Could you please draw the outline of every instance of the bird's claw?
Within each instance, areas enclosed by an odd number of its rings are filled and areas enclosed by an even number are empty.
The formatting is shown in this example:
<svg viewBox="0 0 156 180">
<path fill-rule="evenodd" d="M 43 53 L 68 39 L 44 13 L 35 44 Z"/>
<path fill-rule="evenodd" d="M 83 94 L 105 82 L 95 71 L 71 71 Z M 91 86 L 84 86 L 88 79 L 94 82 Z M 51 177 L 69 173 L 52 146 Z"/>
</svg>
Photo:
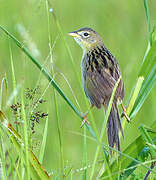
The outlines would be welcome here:
<svg viewBox="0 0 156 180">
<path fill-rule="evenodd" d="M 90 124 L 91 123 L 87 120 L 88 112 L 87 112 L 84 114 L 81 113 L 83 118 L 83 120 L 80 127 L 82 128 L 86 122 L 89 126 Z"/>
<path fill-rule="evenodd" d="M 122 118 L 124 115 L 127 120 L 129 124 L 130 120 L 130 119 L 126 112 L 126 109 L 123 105 L 122 103 L 121 106 L 123 110 L 122 114 L 121 115 Z"/>
<path fill-rule="evenodd" d="M 123 111 L 121 115 L 122 118 L 124 115 L 128 123 L 130 122 L 130 118 L 129 117 L 126 113 L 126 112 Z"/>
</svg>

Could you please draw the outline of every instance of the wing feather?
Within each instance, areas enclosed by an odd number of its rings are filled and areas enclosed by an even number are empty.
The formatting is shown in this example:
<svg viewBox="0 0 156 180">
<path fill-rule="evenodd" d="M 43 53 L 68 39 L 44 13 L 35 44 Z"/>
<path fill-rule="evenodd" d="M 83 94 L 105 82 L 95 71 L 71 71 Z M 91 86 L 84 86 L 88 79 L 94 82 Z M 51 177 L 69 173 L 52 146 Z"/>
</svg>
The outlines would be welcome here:
<svg viewBox="0 0 156 180">
<path fill-rule="evenodd" d="M 110 64 L 107 68 L 101 63 L 103 58 L 99 57 L 95 60 L 99 62 L 99 63 L 91 67 L 90 65 L 87 69 L 83 69 L 84 85 L 84 89 L 87 96 L 90 100 L 92 104 L 94 104 L 97 108 L 101 108 L 101 105 L 104 104 L 108 105 L 114 86 L 120 76 L 120 70 L 117 63 L 115 66 L 115 68 L 113 73 L 111 73 L 110 68 Z M 122 80 L 121 80 L 118 87 L 116 92 L 115 97 L 116 101 L 119 97 L 122 100 L 124 96 L 124 89 Z"/>
</svg>

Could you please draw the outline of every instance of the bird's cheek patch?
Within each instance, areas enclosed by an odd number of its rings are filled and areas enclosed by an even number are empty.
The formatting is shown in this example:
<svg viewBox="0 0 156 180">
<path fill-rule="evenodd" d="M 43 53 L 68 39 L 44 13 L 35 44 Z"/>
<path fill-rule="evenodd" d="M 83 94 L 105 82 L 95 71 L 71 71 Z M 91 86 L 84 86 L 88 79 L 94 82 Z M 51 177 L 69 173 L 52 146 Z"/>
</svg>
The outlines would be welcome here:
<svg viewBox="0 0 156 180">
<path fill-rule="evenodd" d="M 83 48 L 82 42 L 81 39 L 74 37 L 75 41 L 79 44 L 79 46 Z"/>
</svg>

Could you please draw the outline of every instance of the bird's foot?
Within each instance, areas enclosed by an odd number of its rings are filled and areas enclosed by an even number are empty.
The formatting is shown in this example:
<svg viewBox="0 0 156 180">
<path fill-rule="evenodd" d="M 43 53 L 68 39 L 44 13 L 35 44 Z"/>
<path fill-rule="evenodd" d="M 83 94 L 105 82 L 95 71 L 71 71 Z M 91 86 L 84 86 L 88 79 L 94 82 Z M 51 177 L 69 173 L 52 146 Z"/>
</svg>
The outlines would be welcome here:
<svg viewBox="0 0 156 180">
<path fill-rule="evenodd" d="M 124 115 L 127 120 L 129 124 L 130 121 L 130 117 L 127 115 L 126 110 L 126 109 L 122 103 L 121 106 L 123 110 L 122 114 L 121 115 L 122 118 Z"/>
<path fill-rule="evenodd" d="M 91 123 L 87 120 L 88 112 L 87 112 L 84 114 L 81 113 L 81 114 L 83 118 L 83 120 L 80 127 L 82 128 L 86 122 L 89 126 L 90 124 Z"/>
</svg>

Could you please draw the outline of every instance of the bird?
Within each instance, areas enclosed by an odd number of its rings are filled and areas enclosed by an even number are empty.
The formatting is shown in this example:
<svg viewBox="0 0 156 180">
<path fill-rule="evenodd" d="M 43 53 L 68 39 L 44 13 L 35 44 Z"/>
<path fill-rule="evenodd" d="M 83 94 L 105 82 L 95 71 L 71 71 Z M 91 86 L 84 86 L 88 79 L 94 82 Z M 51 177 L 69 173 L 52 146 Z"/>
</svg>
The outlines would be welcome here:
<svg viewBox="0 0 156 180">
<path fill-rule="evenodd" d="M 124 98 L 125 93 L 123 80 L 121 77 L 121 72 L 118 63 L 116 59 L 106 47 L 101 37 L 96 31 L 91 28 L 86 27 L 67 33 L 74 38 L 76 42 L 80 45 L 83 50 L 82 60 L 81 61 L 82 83 L 84 91 L 91 104 L 91 107 L 95 107 L 99 109 L 103 106 L 106 112 L 112 93 L 113 89 L 119 78 L 121 78 L 117 87 L 114 97 L 110 113 L 108 118 L 107 125 L 107 129 L 108 143 L 110 147 L 110 153 L 112 157 L 112 148 L 116 148 L 119 152 L 120 150 L 119 130 L 124 138 L 124 135 L 120 119 L 120 116 L 118 108 L 118 104 L 122 104 L 123 114 L 129 119 L 129 118 L 126 114 L 126 110 L 123 105 L 122 102 Z M 84 117 L 86 120 L 87 113 Z"/>
</svg>

